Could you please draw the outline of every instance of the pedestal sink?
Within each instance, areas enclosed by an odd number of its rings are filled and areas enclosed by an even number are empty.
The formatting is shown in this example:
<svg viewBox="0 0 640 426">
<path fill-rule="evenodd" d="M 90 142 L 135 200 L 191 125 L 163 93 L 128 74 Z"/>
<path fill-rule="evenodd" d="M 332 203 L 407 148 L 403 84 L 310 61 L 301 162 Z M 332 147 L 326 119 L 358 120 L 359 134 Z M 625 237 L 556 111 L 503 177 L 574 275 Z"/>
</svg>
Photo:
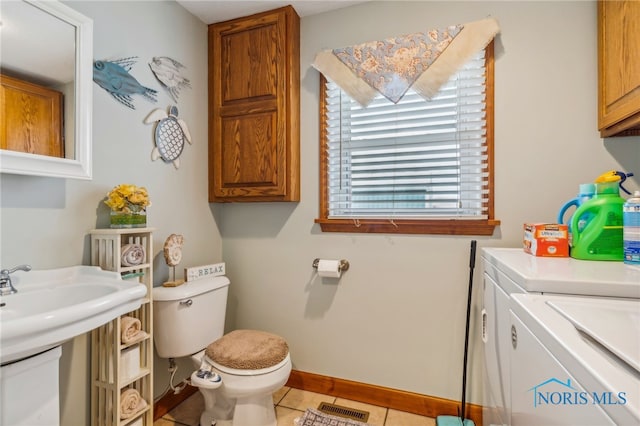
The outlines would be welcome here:
<svg viewBox="0 0 640 426">
<path fill-rule="evenodd" d="M 0 424 L 19 426 L 50 426 L 59 424 L 59 406 L 58 363 L 61 352 L 59 344 L 85 333 L 139 307 L 147 291 L 145 286 L 137 282 L 123 281 L 117 272 L 104 271 L 97 267 L 75 266 L 65 268 L 25 272 L 19 271 L 11 275 L 13 284 L 18 292 L 0 297 L 0 355 L 1 359 L 0 376 Z"/>
<path fill-rule="evenodd" d="M 48 270 L 19 271 L 11 275 L 17 293 L 0 297 L 0 360 L 2 365 L 40 353 L 97 327 L 139 307 L 146 294 L 146 287 L 140 283 L 122 280 L 117 272 L 103 271 L 99 267 L 83 266 L 68 267 Z"/>
</svg>

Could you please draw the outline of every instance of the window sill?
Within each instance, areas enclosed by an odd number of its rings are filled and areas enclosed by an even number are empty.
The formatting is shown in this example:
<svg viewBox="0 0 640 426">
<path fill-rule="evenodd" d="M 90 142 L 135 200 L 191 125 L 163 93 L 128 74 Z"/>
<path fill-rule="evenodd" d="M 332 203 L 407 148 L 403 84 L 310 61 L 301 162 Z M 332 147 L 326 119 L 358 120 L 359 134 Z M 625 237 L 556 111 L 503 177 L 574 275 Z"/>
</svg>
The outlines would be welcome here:
<svg viewBox="0 0 640 426">
<path fill-rule="evenodd" d="M 486 220 L 396 220 L 392 221 L 383 219 L 316 219 L 314 222 L 319 224 L 323 232 L 366 233 L 411 234 L 456 235 L 466 235 L 489 236 L 493 235 L 495 228 L 500 225 L 500 221 L 492 219 Z"/>
</svg>

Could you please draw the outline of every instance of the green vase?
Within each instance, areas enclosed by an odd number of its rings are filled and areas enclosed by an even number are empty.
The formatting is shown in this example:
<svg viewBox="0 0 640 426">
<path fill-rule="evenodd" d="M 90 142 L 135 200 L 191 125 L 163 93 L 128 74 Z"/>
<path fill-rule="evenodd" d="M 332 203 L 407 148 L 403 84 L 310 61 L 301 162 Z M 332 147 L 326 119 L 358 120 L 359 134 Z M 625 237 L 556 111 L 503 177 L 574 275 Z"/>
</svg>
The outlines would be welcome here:
<svg viewBox="0 0 640 426">
<path fill-rule="evenodd" d="M 134 212 L 127 212 L 129 213 L 121 212 L 111 211 L 110 216 L 110 228 L 141 228 L 146 227 L 146 211 Z"/>
</svg>

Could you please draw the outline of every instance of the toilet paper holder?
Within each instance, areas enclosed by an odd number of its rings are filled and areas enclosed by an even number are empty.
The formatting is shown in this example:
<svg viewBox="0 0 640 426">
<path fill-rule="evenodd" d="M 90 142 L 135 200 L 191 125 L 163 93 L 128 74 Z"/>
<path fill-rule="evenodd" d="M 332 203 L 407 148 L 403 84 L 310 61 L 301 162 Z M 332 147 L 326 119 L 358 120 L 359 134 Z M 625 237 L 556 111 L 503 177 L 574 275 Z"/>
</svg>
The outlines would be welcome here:
<svg viewBox="0 0 640 426">
<path fill-rule="evenodd" d="M 350 265 L 348 264 L 350 263 L 346 260 L 343 259 L 339 261 L 338 272 L 343 272 L 348 270 Z M 313 269 L 317 269 L 319 264 L 320 260 L 319 258 L 315 258 L 312 264 Z"/>
</svg>

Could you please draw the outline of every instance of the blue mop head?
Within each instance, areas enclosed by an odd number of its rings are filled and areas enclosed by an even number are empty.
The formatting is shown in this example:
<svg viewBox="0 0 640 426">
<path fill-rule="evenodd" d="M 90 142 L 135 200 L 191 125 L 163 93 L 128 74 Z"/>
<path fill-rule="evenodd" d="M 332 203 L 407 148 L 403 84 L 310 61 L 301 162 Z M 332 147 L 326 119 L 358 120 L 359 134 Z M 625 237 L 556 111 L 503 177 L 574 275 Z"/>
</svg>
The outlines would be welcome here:
<svg viewBox="0 0 640 426">
<path fill-rule="evenodd" d="M 474 422 L 469 419 L 463 419 L 459 417 L 455 416 L 437 416 L 436 421 L 436 426 L 475 426 Z"/>
</svg>

